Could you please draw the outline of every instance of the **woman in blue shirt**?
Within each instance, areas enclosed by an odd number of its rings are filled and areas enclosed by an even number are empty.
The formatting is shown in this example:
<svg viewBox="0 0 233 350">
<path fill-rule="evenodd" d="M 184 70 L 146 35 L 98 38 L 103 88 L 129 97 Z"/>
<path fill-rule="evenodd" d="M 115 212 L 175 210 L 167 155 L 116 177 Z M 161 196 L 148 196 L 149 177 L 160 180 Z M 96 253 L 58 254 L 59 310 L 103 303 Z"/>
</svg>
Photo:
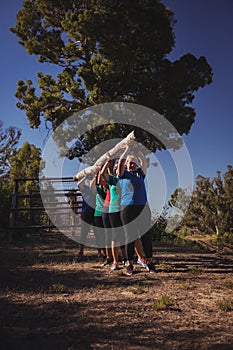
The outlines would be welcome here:
<svg viewBox="0 0 233 350">
<path fill-rule="evenodd" d="M 152 261 L 152 257 L 153 253 L 151 236 L 148 230 L 151 220 L 151 213 L 147 201 L 147 196 L 145 184 L 145 177 L 147 169 L 147 161 L 144 155 L 137 146 L 133 148 L 140 163 L 140 167 L 137 166 L 137 159 L 133 155 L 129 155 L 130 148 L 128 145 L 120 158 L 118 164 L 117 173 L 119 178 L 119 182 L 121 186 L 121 218 L 125 231 L 127 239 L 127 253 L 128 259 L 127 274 L 132 275 L 134 271 L 133 268 L 133 261 L 135 242 L 140 237 L 146 258 L 137 260 L 140 264 L 148 269 L 151 274 L 156 270 Z M 140 214 L 143 216 L 136 220 Z M 144 233 L 146 227 L 148 232 Z"/>
</svg>

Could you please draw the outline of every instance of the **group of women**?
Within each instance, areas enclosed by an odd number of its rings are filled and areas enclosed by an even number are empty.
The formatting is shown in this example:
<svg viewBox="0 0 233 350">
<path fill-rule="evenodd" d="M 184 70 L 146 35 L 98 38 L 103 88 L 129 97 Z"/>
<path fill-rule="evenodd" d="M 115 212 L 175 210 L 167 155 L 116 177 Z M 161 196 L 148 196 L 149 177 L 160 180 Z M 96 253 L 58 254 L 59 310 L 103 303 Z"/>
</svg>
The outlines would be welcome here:
<svg viewBox="0 0 233 350">
<path fill-rule="evenodd" d="M 144 155 L 137 145 L 133 144 L 133 148 L 130 144 L 125 147 L 119 159 L 108 159 L 96 175 L 90 182 L 89 187 L 85 182 L 85 177 L 77 184 L 82 193 L 83 199 L 81 234 L 80 241 L 84 242 L 91 224 L 93 227 L 99 256 L 102 256 L 101 249 L 103 246 L 106 259 L 103 265 L 111 265 L 111 271 L 119 270 L 119 253 L 120 249 L 123 259 L 123 263 L 127 261 L 126 266 L 126 274 L 131 276 L 134 272 L 134 254 L 136 251 L 137 259 L 137 263 L 144 267 L 151 273 L 155 273 L 155 267 L 152 261 L 153 253 L 152 242 L 149 229 L 151 221 L 151 213 L 148 205 L 145 179 L 147 168 L 147 161 Z M 84 245 L 80 244 L 79 258 L 83 256 L 84 249 Z M 104 231 L 104 247 L 103 244 L 103 229 Z"/>
</svg>

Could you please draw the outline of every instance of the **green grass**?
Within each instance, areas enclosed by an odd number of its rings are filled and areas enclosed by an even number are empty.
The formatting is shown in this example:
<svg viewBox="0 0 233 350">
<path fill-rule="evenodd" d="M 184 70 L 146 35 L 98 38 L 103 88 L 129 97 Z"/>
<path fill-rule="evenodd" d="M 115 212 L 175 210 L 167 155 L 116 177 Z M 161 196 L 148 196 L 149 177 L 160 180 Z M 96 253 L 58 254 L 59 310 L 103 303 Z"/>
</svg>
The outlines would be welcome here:
<svg viewBox="0 0 233 350">
<path fill-rule="evenodd" d="M 133 285 L 134 286 L 128 288 L 128 291 L 134 294 L 141 294 L 145 293 L 145 288 L 144 286 L 139 284 L 137 284 Z"/>
<path fill-rule="evenodd" d="M 54 283 L 56 284 L 52 284 L 49 288 L 49 293 L 65 293 L 67 292 L 67 288 L 64 284 L 58 283 Z"/>
<path fill-rule="evenodd" d="M 232 311 L 233 309 L 233 299 L 231 298 L 224 298 L 221 300 L 217 301 L 217 305 L 220 310 L 226 312 Z"/>
<path fill-rule="evenodd" d="M 192 284 L 188 281 L 182 281 L 179 285 L 178 283 L 179 288 L 186 290 L 189 290 L 193 288 Z"/>
<path fill-rule="evenodd" d="M 191 274 L 196 276 L 201 274 L 201 270 L 198 268 L 194 266 L 190 266 L 188 269 Z"/>
<path fill-rule="evenodd" d="M 97 288 L 95 289 L 102 290 L 107 288 L 105 284 L 98 284 L 94 287 Z"/>
<path fill-rule="evenodd" d="M 174 303 L 172 298 L 171 297 L 167 295 L 163 295 L 160 299 L 155 300 L 153 304 L 153 309 L 156 310 L 166 310 L 170 308 Z"/>
<path fill-rule="evenodd" d="M 173 270 L 173 269 L 172 265 L 163 263 L 164 264 L 160 264 L 159 267 L 160 269 L 165 270 L 169 270 L 169 271 Z"/>
<path fill-rule="evenodd" d="M 227 279 L 223 281 L 223 286 L 230 289 L 233 289 L 233 280 L 229 279 Z"/>
</svg>

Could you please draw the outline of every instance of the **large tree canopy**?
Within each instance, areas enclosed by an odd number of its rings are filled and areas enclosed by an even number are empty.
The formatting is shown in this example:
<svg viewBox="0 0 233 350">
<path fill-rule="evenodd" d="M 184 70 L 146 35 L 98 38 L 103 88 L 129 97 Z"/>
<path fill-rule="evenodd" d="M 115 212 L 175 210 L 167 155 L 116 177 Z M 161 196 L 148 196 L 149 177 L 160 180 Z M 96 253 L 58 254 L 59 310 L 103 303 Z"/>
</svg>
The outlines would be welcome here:
<svg viewBox="0 0 233 350">
<path fill-rule="evenodd" d="M 18 13 L 15 27 L 10 29 L 19 37 L 19 43 L 24 46 L 28 53 L 36 55 L 41 63 L 45 62 L 59 66 L 60 70 L 56 77 L 49 74 L 37 73 L 38 79 L 38 87 L 33 86 L 32 80 L 19 81 L 16 96 L 19 101 L 16 106 L 25 111 L 31 127 L 35 128 L 39 126 L 43 117 L 47 126 L 52 126 L 53 130 L 69 116 L 87 107 L 102 103 L 119 101 L 135 103 L 152 109 L 165 116 L 175 127 L 180 134 L 188 134 L 195 119 L 195 111 L 191 106 L 196 90 L 212 82 L 212 70 L 204 56 L 197 58 L 189 52 L 172 63 L 167 57 L 175 46 L 174 27 L 175 22 L 173 12 L 164 6 L 160 0 L 138 0 L 134 1 L 104 0 L 24 0 L 22 9 Z M 103 127 L 103 134 L 91 133 L 91 137 L 85 137 L 78 142 L 82 142 L 81 149 L 89 149 L 98 141 L 98 137 L 106 133 Z M 129 128 L 120 128 L 121 134 L 113 128 L 107 131 L 107 137 L 111 138 L 116 134 L 122 138 L 129 132 Z M 158 148 L 158 144 L 151 142 L 151 150 Z"/>
</svg>

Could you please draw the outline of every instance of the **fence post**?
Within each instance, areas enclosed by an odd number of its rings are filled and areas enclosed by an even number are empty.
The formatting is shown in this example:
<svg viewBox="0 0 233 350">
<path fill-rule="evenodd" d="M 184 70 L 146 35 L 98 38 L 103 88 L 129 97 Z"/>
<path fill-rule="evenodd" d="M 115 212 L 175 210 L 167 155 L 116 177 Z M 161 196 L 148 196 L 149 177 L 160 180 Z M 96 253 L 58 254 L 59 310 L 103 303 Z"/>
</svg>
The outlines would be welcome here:
<svg viewBox="0 0 233 350">
<path fill-rule="evenodd" d="M 11 205 L 10 215 L 9 220 L 9 228 L 10 228 L 9 232 L 8 241 L 11 242 L 12 240 L 13 233 L 13 229 L 15 225 L 15 218 L 16 210 L 15 212 L 16 206 L 16 194 L 13 194 Z"/>
<path fill-rule="evenodd" d="M 15 189 L 14 193 L 12 197 L 11 207 L 9 221 L 9 228 L 10 228 L 9 232 L 8 241 L 11 242 L 12 240 L 13 234 L 13 230 L 15 226 L 15 224 L 17 220 L 17 213 L 18 215 L 16 208 L 17 210 L 18 204 L 18 181 L 19 180 L 15 179 Z"/>
<path fill-rule="evenodd" d="M 76 232 L 76 227 L 80 225 L 80 220 L 76 221 L 79 211 L 79 202 L 77 205 L 77 190 L 70 190 L 67 188 L 60 190 L 60 182 L 68 182 L 67 187 L 74 181 L 73 178 L 49 178 L 45 180 L 49 183 L 48 189 L 52 189 L 51 194 L 46 191 L 47 196 L 46 203 L 48 206 L 48 210 L 46 210 L 42 201 L 41 194 L 38 194 L 40 206 L 37 206 L 37 201 L 35 200 L 38 190 L 30 190 L 30 194 L 26 193 L 24 187 L 20 186 L 21 182 L 36 180 L 31 178 L 17 178 L 15 181 L 15 187 L 14 192 L 12 195 L 10 212 L 9 216 L 8 237 L 9 241 L 12 241 L 14 237 L 14 233 L 16 229 L 27 229 L 32 230 L 41 228 L 42 229 L 48 228 L 50 232 L 55 226 L 50 219 L 49 213 L 50 209 L 54 214 L 54 216 L 58 215 L 62 212 L 65 217 L 66 221 L 63 226 L 70 231 L 73 236 Z M 64 199 L 60 200 L 60 197 L 67 196 L 67 191 L 69 190 L 69 196 L 70 198 L 70 191 L 72 201 L 71 210 L 75 212 L 75 215 L 72 211 L 71 221 L 67 222 L 69 213 L 64 212 L 64 207 L 66 210 L 67 203 Z M 43 216 L 39 215 L 38 224 L 36 218 L 37 213 L 42 211 L 44 214 L 47 222 L 44 222 Z M 31 219 L 24 222 L 24 216 L 20 214 L 25 212 L 28 213 L 27 219 Z M 52 186 L 52 182 L 58 182 L 57 187 Z M 22 201 L 26 197 L 26 202 Z M 35 231 L 28 231 L 33 233 Z"/>
</svg>

